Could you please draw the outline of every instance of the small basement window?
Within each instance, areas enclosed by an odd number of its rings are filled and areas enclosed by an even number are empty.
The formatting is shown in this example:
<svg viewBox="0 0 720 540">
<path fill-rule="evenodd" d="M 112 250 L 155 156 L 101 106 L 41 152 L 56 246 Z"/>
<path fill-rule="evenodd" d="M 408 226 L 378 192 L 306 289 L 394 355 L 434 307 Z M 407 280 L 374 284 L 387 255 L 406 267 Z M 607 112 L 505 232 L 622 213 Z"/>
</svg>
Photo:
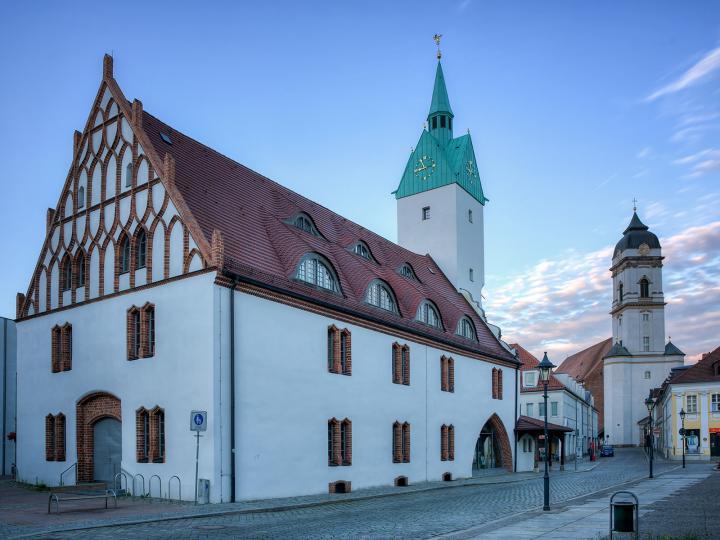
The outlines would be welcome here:
<svg viewBox="0 0 720 540">
<path fill-rule="evenodd" d="M 397 487 L 406 487 L 409 485 L 408 478 L 405 476 L 398 476 L 394 481 L 394 485 Z"/>
<path fill-rule="evenodd" d="M 428 206 L 422 208 L 422 220 L 429 220 L 430 218 L 430 207 Z"/>
</svg>

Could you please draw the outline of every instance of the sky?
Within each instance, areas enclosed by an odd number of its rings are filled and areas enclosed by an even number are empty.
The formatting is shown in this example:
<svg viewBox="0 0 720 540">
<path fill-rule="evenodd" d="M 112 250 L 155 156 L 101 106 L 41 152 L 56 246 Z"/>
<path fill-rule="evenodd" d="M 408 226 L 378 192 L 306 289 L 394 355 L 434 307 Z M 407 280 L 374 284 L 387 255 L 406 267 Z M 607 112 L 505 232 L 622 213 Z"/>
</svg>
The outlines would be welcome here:
<svg viewBox="0 0 720 540">
<path fill-rule="evenodd" d="M 433 34 L 442 33 L 443 67 L 458 134 L 471 130 L 485 195 L 486 310 L 490 321 L 503 327 L 503 337 L 537 354 L 547 351 L 556 365 L 570 354 L 610 336 L 611 279 L 609 271 L 612 249 L 631 217 L 634 197 L 642 220 L 659 236 L 663 245 L 667 332 L 691 361 L 720 345 L 720 1 L 537 1 L 251 2 L 127 2 L 121 4 L 92 2 L 5 2 L 0 5 L 0 183 L 0 251 L 6 258 L 0 274 L 0 315 L 14 317 L 16 292 L 25 292 L 44 240 L 46 208 L 55 207 L 71 160 L 73 130 L 82 129 L 100 83 L 103 53 L 113 53 L 116 78 L 128 99 L 139 98 L 147 111 L 194 138 L 391 240 L 396 240 L 395 190 L 427 116 L 436 64 Z"/>
</svg>

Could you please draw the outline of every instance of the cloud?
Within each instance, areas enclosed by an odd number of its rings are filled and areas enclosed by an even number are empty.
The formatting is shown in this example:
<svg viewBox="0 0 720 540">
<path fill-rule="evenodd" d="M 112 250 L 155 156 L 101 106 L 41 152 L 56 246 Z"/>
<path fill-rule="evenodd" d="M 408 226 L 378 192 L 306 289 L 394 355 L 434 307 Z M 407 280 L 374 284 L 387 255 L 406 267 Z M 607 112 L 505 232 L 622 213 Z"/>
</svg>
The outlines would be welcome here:
<svg viewBox="0 0 720 540">
<path fill-rule="evenodd" d="M 463 11 L 471 4 L 471 0 L 460 0 L 462 1 L 458 4 L 457 8 L 459 11 Z"/>
<path fill-rule="evenodd" d="M 709 148 L 675 160 L 673 163 L 677 165 L 690 165 L 691 169 L 688 177 L 697 177 L 711 172 L 720 170 L 720 149 Z"/>
<path fill-rule="evenodd" d="M 533 353 L 547 352 L 557 365 L 570 355 L 611 336 L 612 332 L 609 312 L 612 294 L 610 267 L 613 248 L 609 246 L 599 250 L 585 253 L 570 249 L 555 259 L 543 259 L 526 271 L 503 279 L 489 275 L 486 308 L 490 321 L 502 328 L 504 339 L 519 343 Z M 661 240 L 665 257 L 663 274 L 666 305 L 666 330 L 676 345 L 686 352 L 691 359 L 720 345 L 720 220 L 705 225 L 690 227 Z"/>
<path fill-rule="evenodd" d="M 638 159 L 642 159 L 648 157 L 652 154 L 652 148 L 650 147 L 644 147 L 643 149 L 638 152 L 636 156 Z"/>
<path fill-rule="evenodd" d="M 653 101 L 658 98 L 665 95 L 675 93 L 696 84 L 709 75 L 720 68 L 720 46 L 709 52 L 675 81 L 655 91 L 646 98 L 646 101 Z"/>
</svg>

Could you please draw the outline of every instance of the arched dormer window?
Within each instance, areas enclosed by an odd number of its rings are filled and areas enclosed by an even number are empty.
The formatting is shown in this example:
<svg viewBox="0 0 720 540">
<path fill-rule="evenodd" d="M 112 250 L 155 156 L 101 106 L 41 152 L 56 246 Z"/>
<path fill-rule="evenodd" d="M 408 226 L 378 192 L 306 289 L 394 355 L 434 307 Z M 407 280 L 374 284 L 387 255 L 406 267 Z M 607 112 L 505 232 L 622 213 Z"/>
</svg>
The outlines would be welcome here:
<svg viewBox="0 0 720 540">
<path fill-rule="evenodd" d="M 315 253 L 304 255 L 298 266 L 294 278 L 309 284 L 338 293 L 340 292 L 338 280 L 329 263 L 322 257 Z"/>
<path fill-rule="evenodd" d="M 404 277 L 417 281 L 419 281 L 416 276 L 414 271 L 409 263 L 405 263 L 398 268 L 398 273 Z"/>
<path fill-rule="evenodd" d="M 618 298 L 619 302 L 622 302 L 623 301 L 624 291 L 624 287 L 622 283 L 620 283 L 618 289 Z"/>
<path fill-rule="evenodd" d="M 66 255 L 62 263 L 60 281 L 61 279 L 60 287 L 62 291 L 70 290 L 72 287 L 72 279 L 73 273 L 72 262 L 69 256 Z"/>
<path fill-rule="evenodd" d="M 649 282 L 647 278 L 643 277 L 640 281 L 640 297 L 643 298 L 649 298 Z"/>
<path fill-rule="evenodd" d="M 120 242 L 118 257 L 119 255 L 118 265 L 119 273 L 122 274 L 128 272 L 130 269 L 130 258 L 131 252 L 130 245 L 130 241 L 127 235 L 123 235 L 123 236 Z"/>
<path fill-rule="evenodd" d="M 290 222 L 294 227 L 303 231 L 314 235 L 315 236 L 320 237 L 321 236 L 313 222 L 313 220 L 306 213 L 302 212 L 294 217 Z"/>
<path fill-rule="evenodd" d="M 416 316 L 416 320 L 433 327 L 442 328 L 442 325 L 438 309 L 430 300 L 424 300 L 419 307 Z"/>
<path fill-rule="evenodd" d="M 465 338 L 475 341 L 477 338 L 475 328 L 472 322 L 469 317 L 465 316 L 460 319 L 457 327 L 456 334 Z"/>
<path fill-rule="evenodd" d="M 375 280 L 370 283 L 367 289 L 365 297 L 365 301 L 369 304 L 391 312 L 398 313 L 397 304 L 393 293 L 388 285 L 379 280 Z"/>
<path fill-rule="evenodd" d="M 360 256 L 367 260 L 372 261 L 373 259 L 370 251 L 368 245 L 361 241 L 358 241 L 352 248 L 353 253 Z"/>
<path fill-rule="evenodd" d="M 147 242 L 147 237 L 144 229 L 140 229 L 135 239 L 135 269 L 140 269 L 146 267 Z"/>
<path fill-rule="evenodd" d="M 86 259 L 83 251 L 81 249 L 77 255 L 75 264 L 76 270 L 76 287 L 81 287 L 85 286 L 86 278 L 86 274 L 85 269 Z"/>
<path fill-rule="evenodd" d="M 85 190 L 84 186 L 80 186 L 78 190 L 78 209 L 84 208 L 85 204 Z"/>
<path fill-rule="evenodd" d="M 131 187 L 132 185 L 133 171 L 133 163 L 131 162 L 127 164 L 125 172 L 125 187 Z"/>
</svg>

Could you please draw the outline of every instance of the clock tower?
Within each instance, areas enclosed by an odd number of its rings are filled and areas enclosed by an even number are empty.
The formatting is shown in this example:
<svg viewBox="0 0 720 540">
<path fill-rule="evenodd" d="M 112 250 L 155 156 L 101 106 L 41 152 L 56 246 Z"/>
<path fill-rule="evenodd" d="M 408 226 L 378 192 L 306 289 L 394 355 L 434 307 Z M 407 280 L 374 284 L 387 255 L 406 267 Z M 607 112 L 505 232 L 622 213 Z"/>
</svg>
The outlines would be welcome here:
<svg viewBox="0 0 720 540">
<path fill-rule="evenodd" d="M 426 126 L 410 156 L 395 195 L 397 202 L 398 244 L 412 251 L 431 255 L 455 287 L 464 295 L 484 318 L 481 297 L 484 280 L 484 233 L 483 212 L 486 201 L 479 176 L 470 133 L 457 137 L 453 136 L 454 115 L 450 105 L 439 52 L 431 103 Z"/>
</svg>

